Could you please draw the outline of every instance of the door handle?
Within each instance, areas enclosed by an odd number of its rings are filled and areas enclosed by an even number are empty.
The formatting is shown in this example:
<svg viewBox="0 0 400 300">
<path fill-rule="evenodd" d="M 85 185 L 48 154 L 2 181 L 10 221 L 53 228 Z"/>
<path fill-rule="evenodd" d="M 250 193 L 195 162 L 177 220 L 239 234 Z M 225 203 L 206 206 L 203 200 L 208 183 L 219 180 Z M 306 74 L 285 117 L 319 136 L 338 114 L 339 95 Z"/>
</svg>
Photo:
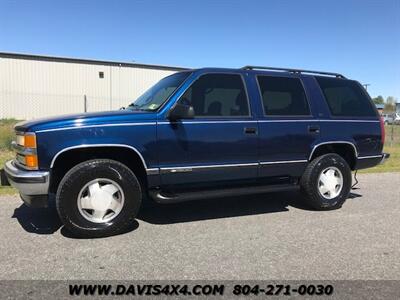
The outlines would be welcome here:
<svg viewBox="0 0 400 300">
<path fill-rule="evenodd" d="M 257 128 L 251 127 L 245 127 L 244 129 L 244 133 L 247 134 L 257 134 Z"/>
<path fill-rule="evenodd" d="M 318 134 L 320 133 L 320 127 L 317 125 L 310 125 L 312 126 L 308 126 L 308 129 L 309 133 Z"/>
</svg>

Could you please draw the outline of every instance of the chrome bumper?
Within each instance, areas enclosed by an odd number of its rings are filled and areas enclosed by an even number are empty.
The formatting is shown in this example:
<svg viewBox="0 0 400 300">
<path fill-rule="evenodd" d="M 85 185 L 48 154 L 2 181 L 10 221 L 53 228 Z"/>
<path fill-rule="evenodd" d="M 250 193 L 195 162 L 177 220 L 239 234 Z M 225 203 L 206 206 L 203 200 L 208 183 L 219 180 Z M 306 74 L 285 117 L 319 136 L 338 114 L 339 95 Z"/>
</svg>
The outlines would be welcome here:
<svg viewBox="0 0 400 300">
<path fill-rule="evenodd" d="M 383 153 L 382 156 L 382 160 L 381 158 L 380 164 L 383 164 L 388 158 L 389 160 L 390 154 L 388 153 Z"/>
<path fill-rule="evenodd" d="M 49 187 L 49 171 L 35 171 L 25 170 L 18 168 L 13 161 L 6 162 L 4 167 L 5 173 L 8 179 L 9 183 L 19 191 L 22 197 L 26 196 L 47 195 Z"/>
</svg>

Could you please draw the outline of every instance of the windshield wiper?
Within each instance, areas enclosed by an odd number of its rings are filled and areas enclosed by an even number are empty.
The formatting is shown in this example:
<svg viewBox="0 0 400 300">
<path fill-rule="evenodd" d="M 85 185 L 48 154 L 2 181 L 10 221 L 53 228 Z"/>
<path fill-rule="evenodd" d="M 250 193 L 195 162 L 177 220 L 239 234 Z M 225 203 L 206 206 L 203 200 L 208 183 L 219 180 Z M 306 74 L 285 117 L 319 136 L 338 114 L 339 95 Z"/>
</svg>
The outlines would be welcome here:
<svg viewBox="0 0 400 300">
<path fill-rule="evenodd" d="M 132 108 L 140 110 L 138 109 L 140 109 L 140 105 L 133 103 L 132 103 L 128 105 L 127 109 Z"/>
</svg>

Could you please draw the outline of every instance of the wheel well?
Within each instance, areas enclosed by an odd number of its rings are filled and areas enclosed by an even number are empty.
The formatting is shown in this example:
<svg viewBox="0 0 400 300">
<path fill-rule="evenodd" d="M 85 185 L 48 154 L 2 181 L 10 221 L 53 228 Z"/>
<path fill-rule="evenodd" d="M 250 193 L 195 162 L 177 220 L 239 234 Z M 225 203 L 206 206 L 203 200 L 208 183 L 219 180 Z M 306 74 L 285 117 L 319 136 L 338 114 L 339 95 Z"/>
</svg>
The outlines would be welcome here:
<svg viewBox="0 0 400 300">
<path fill-rule="evenodd" d="M 333 143 L 331 144 L 324 144 L 317 147 L 312 154 L 310 161 L 314 159 L 315 158 L 328 153 L 335 153 L 339 155 L 344 159 L 345 159 L 352 171 L 353 170 L 354 170 L 356 166 L 356 161 L 357 159 L 354 147 L 352 145 L 345 143 Z"/>
<path fill-rule="evenodd" d="M 59 183 L 67 172 L 72 168 L 81 162 L 93 159 L 111 159 L 122 163 L 132 170 L 138 178 L 143 188 L 146 190 L 147 184 L 147 174 L 141 158 L 138 153 L 131 149 L 122 147 L 92 147 L 88 148 L 84 148 L 72 149 L 62 153 L 57 157 L 53 165 L 51 172 L 50 193 L 56 193 Z"/>
</svg>

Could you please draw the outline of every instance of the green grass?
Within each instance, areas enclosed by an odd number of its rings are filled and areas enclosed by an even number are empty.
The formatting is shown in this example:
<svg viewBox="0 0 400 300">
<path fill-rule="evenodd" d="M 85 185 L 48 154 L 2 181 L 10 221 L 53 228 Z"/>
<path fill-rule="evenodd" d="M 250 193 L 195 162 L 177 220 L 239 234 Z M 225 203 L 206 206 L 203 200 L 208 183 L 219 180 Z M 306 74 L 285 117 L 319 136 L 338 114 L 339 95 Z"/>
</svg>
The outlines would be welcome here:
<svg viewBox="0 0 400 300">
<path fill-rule="evenodd" d="M 400 125 L 386 125 L 385 128 L 385 145 L 391 147 L 396 146 L 400 146 Z"/>
<path fill-rule="evenodd" d="M 13 128 L 14 126 L 18 121 L 14 119 L 1 119 L 0 122 L 0 151 L 7 150 L 11 150 L 11 143 L 14 138 L 14 132 Z"/>
<path fill-rule="evenodd" d="M 389 153 L 390 153 L 390 158 L 384 162 L 384 163 L 372 168 L 360 170 L 360 173 L 372 173 L 393 172 L 400 172 L 400 144 L 396 144 L 398 145 L 390 147 L 385 145 L 384 152 Z"/>
<path fill-rule="evenodd" d="M 361 170 L 360 173 L 371 173 L 394 172 L 400 172 L 400 125 L 386 125 L 385 128 L 385 143 L 384 152 L 390 153 L 390 158 L 382 164 L 372 168 Z"/>
<path fill-rule="evenodd" d="M 3 167 L 5 162 L 13 158 L 15 155 L 11 150 L 11 141 L 14 140 L 14 132 L 13 127 L 18 121 L 14 119 L 1 119 L 0 122 L 0 169 L 4 168 Z M 0 195 L 13 194 L 17 192 L 14 188 L 10 187 L 6 187 L 0 186 Z"/>
<path fill-rule="evenodd" d="M 361 170 L 360 173 L 369 173 L 392 172 L 400 172 L 400 125 L 391 125 L 385 126 L 386 136 L 386 140 L 384 152 L 390 153 L 391 155 L 390 159 L 383 164 L 369 169 Z M 11 159 L 15 156 L 11 149 L 11 142 L 14 138 L 14 134 L 13 127 L 18 121 L 14 119 L 2 119 L 0 122 L 0 169 L 3 168 L 5 162 Z M 17 192 L 14 188 L 10 187 L 0 187 L 0 195 L 13 194 Z"/>
<path fill-rule="evenodd" d="M 13 158 L 15 155 L 12 151 L 5 149 L 1 149 L 0 152 L 0 169 L 4 168 L 3 167 L 5 162 Z M 13 194 L 17 192 L 14 188 L 7 186 L 0 186 L 0 195 L 4 195 Z"/>
</svg>

